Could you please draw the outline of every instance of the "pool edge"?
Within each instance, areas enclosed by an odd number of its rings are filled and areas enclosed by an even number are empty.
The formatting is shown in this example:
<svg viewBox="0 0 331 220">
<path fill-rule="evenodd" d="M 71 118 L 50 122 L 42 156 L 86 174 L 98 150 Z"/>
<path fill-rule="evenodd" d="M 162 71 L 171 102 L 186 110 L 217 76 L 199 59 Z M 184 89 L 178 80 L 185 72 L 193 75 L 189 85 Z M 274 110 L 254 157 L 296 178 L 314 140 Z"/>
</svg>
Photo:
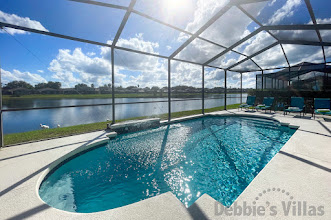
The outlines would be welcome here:
<svg viewBox="0 0 331 220">
<path fill-rule="evenodd" d="M 39 176 L 38 181 L 36 185 L 36 192 L 38 199 L 52 208 L 65 212 L 71 213 L 82 214 L 90 214 L 108 211 L 110 210 L 119 209 L 137 203 L 144 201 L 142 200 L 134 203 L 119 207 L 102 211 L 95 212 L 89 213 L 81 213 L 71 212 L 55 208 L 44 202 L 41 198 L 39 194 L 39 190 L 42 183 L 44 181 L 59 167 L 65 163 L 89 151 L 93 150 L 109 140 L 111 138 L 116 138 L 116 132 L 111 132 L 104 138 L 100 140 L 95 141 L 87 145 L 80 146 L 59 158 L 52 162 L 50 166 L 46 168 L 46 170 Z M 260 118 L 274 121 L 278 122 L 283 126 L 298 128 L 299 126 L 294 125 L 290 125 L 290 123 L 284 123 L 279 120 L 267 115 L 252 115 L 237 113 L 222 113 L 224 112 L 219 113 L 215 113 L 199 114 L 198 115 L 186 116 L 174 119 L 170 121 L 161 121 L 159 126 L 163 126 L 195 119 L 207 117 L 239 117 L 256 118 Z M 279 152 L 278 152 L 254 178 L 255 179 L 259 174 L 275 157 Z M 158 195 L 144 200 L 150 199 L 166 194 L 165 193 Z M 188 209 L 197 202 L 201 198 L 198 198 Z M 170 191 L 166 193 L 170 193 L 177 198 L 180 203 L 180 200 Z M 242 193 L 250 186 L 248 185 Z M 204 194 L 206 195 L 212 198 L 209 194 Z M 241 194 L 240 194 L 235 201 L 239 198 Z M 284 144 L 280 150 L 285 146 Z M 220 205 L 224 206 L 223 204 L 219 203 Z"/>
</svg>

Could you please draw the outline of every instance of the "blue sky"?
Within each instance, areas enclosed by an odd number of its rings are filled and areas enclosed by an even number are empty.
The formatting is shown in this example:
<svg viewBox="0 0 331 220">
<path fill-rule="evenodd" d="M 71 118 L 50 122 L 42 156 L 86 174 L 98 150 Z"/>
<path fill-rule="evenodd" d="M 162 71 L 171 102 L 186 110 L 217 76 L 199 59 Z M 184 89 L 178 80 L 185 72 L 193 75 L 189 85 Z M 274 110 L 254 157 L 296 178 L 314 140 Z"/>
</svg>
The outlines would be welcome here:
<svg viewBox="0 0 331 220">
<path fill-rule="evenodd" d="M 7 29 L 11 35 L 0 31 L 0 61 L 4 84 L 9 81 L 22 79 L 34 84 L 45 81 L 61 81 L 64 87 L 70 87 L 77 83 L 95 84 L 99 86 L 110 82 L 110 49 L 89 44 Z M 0 21 L 87 39 L 107 43 L 111 43 L 126 11 L 62 0 L 53 1 L 47 0 L 0 0 Z M 179 2 L 172 0 L 138 0 L 135 9 L 155 18 L 193 33 L 197 30 L 225 5 L 229 1 L 203 0 L 183 0 Z M 116 45 L 168 56 L 173 52 L 187 39 L 188 35 L 132 13 Z M 116 77 L 116 85 L 167 86 L 167 60 L 120 51 L 115 52 Z M 265 25 L 290 24 L 306 24 L 310 22 L 310 17 L 303 0 L 271 0 L 266 2 L 243 5 L 245 9 Z M 256 23 L 243 14 L 238 8 L 233 7 L 200 36 L 226 46 L 230 46 L 259 27 Z M 224 50 L 205 41 L 195 40 L 176 57 L 199 62 L 204 62 Z M 175 61 L 172 67 L 174 84 L 182 83 L 186 85 L 201 86 L 201 67 Z M 292 65 L 302 61 L 321 62 L 321 47 L 286 45 L 284 48 Z M 269 45 L 275 41 L 268 33 L 262 32 L 234 49 L 244 54 L 249 55 Z M 264 68 L 284 66 L 284 57 L 277 46 L 252 59 Z M 331 2 L 323 0 L 311 0 L 318 23 L 331 23 Z M 229 67 L 244 57 L 234 52 L 230 52 L 216 60 L 214 64 L 220 67 Z M 219 77 L 222 71 L 211 69 L 206 76 L 206 87 L 223 86 Z M 281 38 L 287 38 L 304 39 L 308 36 L 307 32 L 298 31 L 273 33 Z M 255 73 L 245 75 L 244 87 L 255 87 Z M 110 0 L 101 1 L 128 6 L 130 1 Z M 230 77 L 228 83 L 234 87 L 240 85 L 236 77 Z M 245 62 L 241 67 L 249 69 L 258 68 L 251 62 Z M 325 31 L 322 35 L 323 39 L 330 39 L 331 31 Z M 327 58 L 331 57 L 331 48 L 326 48 Z"/>
</svg>

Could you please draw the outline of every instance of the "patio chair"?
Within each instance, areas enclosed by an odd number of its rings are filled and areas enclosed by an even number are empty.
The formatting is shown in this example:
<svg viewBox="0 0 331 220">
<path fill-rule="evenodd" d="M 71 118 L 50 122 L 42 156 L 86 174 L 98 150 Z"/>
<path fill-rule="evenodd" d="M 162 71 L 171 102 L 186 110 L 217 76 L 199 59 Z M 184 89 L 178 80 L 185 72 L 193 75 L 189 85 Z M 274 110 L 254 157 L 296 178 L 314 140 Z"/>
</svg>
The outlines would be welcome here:
<svg viewBox="0 0 331 220">
<path fill-rule="evenodd" d="M 293 112 L 300 113 L 300 117 L 301 117 L 301 113 L 305 114 L 304 113 L 304 106 L 305 108 L 304 102 L 304 98 L 302 97 L 291 97 L 291 105 L 286 109 L 284 109 L 284 115 L 288 113 Z"/>
<path fill-rule="evenodd" d="M 245 104 L 242 104 L 239 106 L 238 111 L 240 107 L 241 111 L 242 109 L 243 108 L 247 108 L 251 107 L 255 105 L 255 102 L 256 96 L 247 96 L 247 99 Z"/>
<path fill-rule="evenodd" d="M 270 110 L 271 113 L 271 108 L 273 105 L 274 101 L 274 97 L 264 97 L 263 104 L 259 105 L 258 105 L 255 107 L 257 111 L 258 110 L 265 110 L 265 114 L 266 112 L 266 110 Z"/>
<path fill-rule="evenodd" d="M 327 115 L 331 115 L 330 104 L 330 98 L 314 98 L 314 104 L 312 116 L 313 116 L 315 120 L 315 115 L 318 114 Z"/>
</svg>

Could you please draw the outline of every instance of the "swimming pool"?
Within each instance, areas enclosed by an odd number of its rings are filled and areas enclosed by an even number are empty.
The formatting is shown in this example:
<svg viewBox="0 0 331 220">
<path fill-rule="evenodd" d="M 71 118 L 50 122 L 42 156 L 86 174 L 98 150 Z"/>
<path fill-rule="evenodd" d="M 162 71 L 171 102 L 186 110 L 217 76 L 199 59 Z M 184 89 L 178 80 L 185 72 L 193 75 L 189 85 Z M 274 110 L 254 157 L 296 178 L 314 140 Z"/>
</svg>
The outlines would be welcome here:
<svg viewBox="0 0 331 220">
<path fill-rule="evenodd" d="M 280 125 L 277 121 L 258 118 L 244 117 L 223 117 L 209 116 L 201 118 L 128 134 L 118 135 L 116 139 L 110 140 L 94 149 L 71 159 L 52 171 L 43 181 L 39 189 L 39 196 L 48 204 L 59 209 L 74 212 L 88 213 L 112 209 L 130 204 L 170 191 L 187 207 L 194 203 L 200 196 L 206 193 L 226 206 L 230 206 L 254 178 L 273 157 L 294 133 L 295 129 Z"/>
</svg>

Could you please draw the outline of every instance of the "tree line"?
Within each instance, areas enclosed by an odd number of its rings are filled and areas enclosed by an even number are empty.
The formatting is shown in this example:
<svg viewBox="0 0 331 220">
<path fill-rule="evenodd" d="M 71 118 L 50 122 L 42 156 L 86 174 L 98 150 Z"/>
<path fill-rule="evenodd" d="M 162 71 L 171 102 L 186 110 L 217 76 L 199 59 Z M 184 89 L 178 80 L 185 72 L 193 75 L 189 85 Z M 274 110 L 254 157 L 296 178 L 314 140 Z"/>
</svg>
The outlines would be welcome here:
<svg viewBox="0 0 331 220">
<path fill-rule="evenodd" d="M 46 83 L 39 83 L 34 86 L 27 82 L 20 80 L 22 81 L 13 81 L 6 84 L 3 88 L 3 94 L 15 95 L 38 94 L 112 94 L 112 84 L 104 84 L 103 86 L 95 87 L 94 84 L 89 85 L 82 83 L 80 83 L 71 88 L 62 88 L 61 82 L 57 82 L 49 81 Z M 141 87 L 139 85 L 135 86 L 122 87 L 122 86 L 115 87 L 115 93 L 153 93 L 154 95 L 168 93 L 168 87 L 160 87 L 156 86 L 150 87 Z M 191 86 L 178 85 L 178 86 L 171 87 L 171 93 L 201 93 L 202 88 L 198 88 Z M 224 87 L 215 87 L 213 88 L 205 88 L 206 93 L 224 93 Z M 228 88 L 228 92 L 240 92 L 240 88 Z M 245 88 L 243 92 L 247 92 Z"/>
</svg>

